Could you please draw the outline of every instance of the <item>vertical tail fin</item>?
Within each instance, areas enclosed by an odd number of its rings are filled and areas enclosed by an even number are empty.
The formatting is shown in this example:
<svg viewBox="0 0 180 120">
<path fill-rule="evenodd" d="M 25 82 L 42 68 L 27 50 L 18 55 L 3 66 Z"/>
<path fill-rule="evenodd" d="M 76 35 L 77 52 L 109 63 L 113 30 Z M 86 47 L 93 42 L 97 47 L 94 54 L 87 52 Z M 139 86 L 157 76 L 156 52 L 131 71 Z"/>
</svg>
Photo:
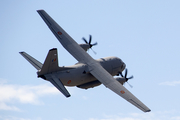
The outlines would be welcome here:
<svg viewBox="0 0 180 120">
<path fill-rule="evenodd" d="M 59 69 L 58 62 L 57 48 L 52 48 L 54 49 L 50 49 L 48 54 L 43 65 L 41 70 L 38 74 L 39 76 L 42 75 L 56 71 Z"/>
<path fill-rule="evenodd" d="M 70 97 L 70 95 L 66 88 L 64 86 L 60 79 L 57 77 L 56 73 L 51 73 L 56 71 L 62 69 L 63 69 L 65 68 L 60 68 L 58 64 L 58 61 L 57 48 L 52 48 L 54 49 L 50 49 L 48 54 L 42 67 L 41 71 L 38 72 L 38 77 L 40 77 L 51 82 L 57 89 L 67 97 Z"/>
<path fill-rule="evenodd" d="M 40 70 L 42 67 L 43 66 L 42 63 L 41 63 L 37 60 L 25 52 L 18 52 L 30 63 L 38 70 Z"/>
</svg>

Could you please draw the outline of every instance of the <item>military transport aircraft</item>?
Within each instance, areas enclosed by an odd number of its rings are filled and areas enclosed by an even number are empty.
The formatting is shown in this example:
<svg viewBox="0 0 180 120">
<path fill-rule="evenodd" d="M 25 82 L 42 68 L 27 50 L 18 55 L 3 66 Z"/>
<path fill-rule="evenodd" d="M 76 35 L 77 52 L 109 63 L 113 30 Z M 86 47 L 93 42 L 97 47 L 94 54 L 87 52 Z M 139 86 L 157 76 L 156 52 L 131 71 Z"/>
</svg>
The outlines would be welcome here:
<svg viewBox="0 0 180 120">
<path fill-rule="evenodd" d="M 62 93 L 67 97 L 70 97 L 70 94 L 65 87 L 66 86 L 76 86 L 79 88 L 86 89 L 94 87 L 99 85 L 102 84 L 135 106 L 141 110 L 145 112 L 150 112 L 151 110 L 138 99 L 130 92 L 123 86 L 123 84 L 133 77 L 127 78 L 127 71 L 125 63 L 119 58 L 115 57 L 108 57 L 95 60 L 86 52 L 88 49 L 95 45 L 97 45 L 97 43 L 91 44 L 91 35 L 88 43 L 84 37 L 85 44 L 77 44 L 55 21 L 43 10 L 37 10 L 37 11 L 49 28 L 59 41 L 62 45 L 78 62 L 77 64 L 71 66 L 65 67 L 59 67 L 58 62 L 58 57 L 57 50 L 56 48 L 50 49 L 48 54 L 45 60 L 44 64 L 41 63 L 29 55 L 25 52 L 20 52 L 21 55 L 28 61 L 38 70 L 37 73 L 38 77 L 42 78 L 50 82 Z M 121 75 L 122 77 L 112 78 L 116 75 Z M 122 72 L 125 68 L 125 75 L 123 77 L 122 73 Z"/>
</svg>

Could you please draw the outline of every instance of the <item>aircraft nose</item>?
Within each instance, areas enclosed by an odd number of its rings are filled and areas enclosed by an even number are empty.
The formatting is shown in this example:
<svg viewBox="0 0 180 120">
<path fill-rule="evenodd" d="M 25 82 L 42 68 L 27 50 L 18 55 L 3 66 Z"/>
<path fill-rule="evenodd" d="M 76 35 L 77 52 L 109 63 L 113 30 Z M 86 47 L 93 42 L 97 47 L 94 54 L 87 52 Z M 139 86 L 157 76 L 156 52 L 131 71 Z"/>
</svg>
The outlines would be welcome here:
<svg viewBox="0 0 180 120">
<path fill-rule="evenodd" d="M 122 72 L 126 67 L 126 64 L 119 58 L 118 57 L 119 65 L 121 65 L 120 68 Z"/>
<path fill-rule="evenodd" d="M 123 71 L 126 67 L 126 65 L 123 61 L 123 64 L 121 68 Z"/>
</svg>

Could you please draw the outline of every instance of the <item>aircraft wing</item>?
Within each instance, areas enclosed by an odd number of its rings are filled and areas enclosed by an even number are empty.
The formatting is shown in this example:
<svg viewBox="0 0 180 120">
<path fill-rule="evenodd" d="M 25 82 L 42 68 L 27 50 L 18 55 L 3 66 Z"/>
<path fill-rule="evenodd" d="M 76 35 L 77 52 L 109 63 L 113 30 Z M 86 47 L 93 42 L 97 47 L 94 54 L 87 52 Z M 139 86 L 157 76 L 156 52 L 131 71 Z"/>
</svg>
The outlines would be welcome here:
<svg viewBox="0 0 180 120">
<path fill-rule="evenodd" d="M 91 74 L 107 87 L 122 97 L 126 100 L 140 109 L 145 112 L 149 112 L 151 110 L 139 100 L 130 92 L 122 85 L 109 74 L 104 68 L 87 53 L 66 33 L 44 10 L 39 10 L 37 11 L 50 29 L 59 41 L 63 46 L 75 59 L 88 65 L 89 70 Z"/>
<path fill-rule="evenodd" d="M 47 25 L 52 32 L 63 46 L 76 60 L 80 62 L 85 63 L 85 61 L 88 61 L 92 59 L 92 57 L 87 54 L 84 49 L 77 44 L 77 42 L 76 42 L 61 28 L 47 13 L 43 10 L 37 10 L 37 11 Z"/>
<path fill-rule="evenodd" d="M 150 112 L 151 110 L 138 99 L 130 92 L 122 85 L 116 80 L 103 68 L 102 67 L 101 65 L 98 65 L 98 63 L 94 63 L 94 64 L 89 65 L 89 69 L 91 74 L 95 77 L 101 82 L 108 88 L 112 90 L 114 92 L 119 95 L 126 100 L 138 108 L 145 112 Z"/>
</svg>

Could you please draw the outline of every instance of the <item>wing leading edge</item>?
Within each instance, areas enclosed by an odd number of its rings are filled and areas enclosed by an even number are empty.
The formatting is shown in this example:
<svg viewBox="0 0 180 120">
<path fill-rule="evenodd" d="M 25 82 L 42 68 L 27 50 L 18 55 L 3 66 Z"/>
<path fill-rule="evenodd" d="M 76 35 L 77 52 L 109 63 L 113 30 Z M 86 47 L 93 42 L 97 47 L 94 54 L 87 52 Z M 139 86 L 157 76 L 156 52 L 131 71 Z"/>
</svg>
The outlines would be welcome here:
<svg viewBox="0 0 180 120">
<path fill-rule="evenodd" d="M 126 100 L 140 109 L 145 112 L 149 112 L 151 110 L 139 100 L 123 86 L 110 75 L 104 68 L 87 53 L 66 33 L 44 10 L 39 10 L 37 11 L 50 29 L 59 41 L 63 46 L 75 59 L 88 65 L 89 69 L 91 74 L 107 87 L 117 94 L 124 98 Z"/>
</svg>

